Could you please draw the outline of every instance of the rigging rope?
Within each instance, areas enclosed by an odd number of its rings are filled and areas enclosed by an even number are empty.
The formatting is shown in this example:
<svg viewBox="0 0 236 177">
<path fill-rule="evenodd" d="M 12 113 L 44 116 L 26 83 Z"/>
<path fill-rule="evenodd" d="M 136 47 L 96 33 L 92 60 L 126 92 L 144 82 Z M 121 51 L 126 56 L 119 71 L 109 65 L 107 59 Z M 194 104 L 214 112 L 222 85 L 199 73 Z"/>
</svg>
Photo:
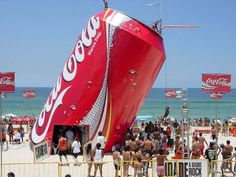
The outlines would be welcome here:
<svg viewBox="0 0 236 177">
<path fill-rule="evenodd" d="M 167 58 L 165 61 L 165 92 L 166 92 L 168 87 L 167 86 Z M 168 103 L 167 96 L 165 96 L 165 108 L 167 108 Z"/>
</svg>

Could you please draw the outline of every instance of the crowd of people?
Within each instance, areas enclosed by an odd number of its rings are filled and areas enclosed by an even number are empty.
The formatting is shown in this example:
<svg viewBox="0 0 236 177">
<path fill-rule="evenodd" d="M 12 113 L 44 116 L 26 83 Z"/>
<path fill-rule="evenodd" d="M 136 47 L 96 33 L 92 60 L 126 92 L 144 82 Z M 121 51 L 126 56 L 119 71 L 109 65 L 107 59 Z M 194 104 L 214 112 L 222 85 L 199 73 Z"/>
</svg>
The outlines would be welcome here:
<svg viewBox="0 0 236 177">
<path fill-rule="evenodd" d="M 86 162 L 88 165 L 88 176 L 91 176 L 91 171 L 93 164 L 94 166 L 94 176 L 96 176 L 98 169 L 101 177 L 103 173 L 102 170 L 104 153 L 104 149 L 106 142 L 106 138 L 103 136 L 101 131 L 98 132 L 98 133 L 96 145 L 93 149 L 92 146 L 92 142 L 90 141 L 85 144 L 84 143 L 83 150 Z M 66 132 L 59 135 L 58 145 L 57 146 L 60 163 L 62 165 L 63 165 L 62 160 L 62 156 L 64 156 L 66 161 L 65 165 L 69 165 L 68 159 L 67 155 L 71 153 L 72 154 L 75 161 L 74 166 L 78 166 L 82 165 L 80 164 L 77 158 L 81 151 L 81 144 L 78 137 L 73 135 L 75 134 L 69 129 Z M 75 139 L 72 142 L 71 139 Z"/>
<path fill-rule="evenodd" d="M 164 164 L 165 159 L 174 151 L 173 159 L 190 158 L 197 159 L 204 155 L 205 144 L 207 147 L 208 144 L 200 132 L 199 136 L 193 134 L 192 148 L 188 150 L 186 141 L 182 142 L 180 137 L 181 131 L 181 124 L 177 121 L 170 121 L 167 119 L 159 119 L 159 121 L 154 123 L 152 122 L 142 123 L 138 130 L 135 127 L 128 129 L 124 144 L 115 143 L 112 149 L 115 172 L 115 176 L 118 177 L 120 172 L 119 173 L 122 164 L 123 176 L 128 177 L 130 169 L 131 167 L 133 170 L 134 176 L 149 176 L 148 171 L 150 164 L 150 162 L 154 157 L 157 161 L 157 174 L 161 177 L 165 175 Z M 103 152 L 106 140 L 100 131 L 98 135 L 96 147 L 92 147 L 92 142 L 85 143 L 83 150 L 88 167 L 88 174 L 90 177 L 92 168 L 94 165 L 94 177 L 99 169 L 100 176 L 102 176 L 102 172 L 104 152 Z M 68 163 L 67 154 L 70 150 L 75 160 L 75 165 L 79 164 L 77 157 L 79 154 L 82 147 L 77 137 L 73 137 L 72 133 L 68 130 L 60 136 L 58 143 L 58 154 L 60 158 L 60 163 L 62 163 L 62 156 L 64 156 L 66 161 L 66 166 Z M 191 157 L 188 156 L 187 151 L 191 152 Z"/>
<path fill-rule="evenodd" d="M 23 142 L 24 140 L 25 131 L 22 125 L 20 124 L 21 125 L 17 128 L 13 128 L 13 127 L 12 123 L 8 123 L 7 127 L 3 122 L 0 125 L 0 130 L 1 134 L 0 134 L 3 145 L 6 144 L 6 149 L 7 151 L 9 147 L 9 143 L 12 144 L 19 144 Z M 7 137 L 8 135 L 8 139 Z"/>
<path fill-rule="evenodd" d="M 126 145 L 130 151 L 131 155 L 130 160 L 140 161 L 139 158 L 143 163 L 143 173 L 141 174 L 148 176 L 145 164 L 149 161 L 154 157 L 156 157 L 157 163 L 157 173 L 159 177 L 164 176 L 164 161 L 168 156 L 170 160 L 171 159 L 208 159 L 210 172 L 211 172 L 211 168 L 210 170 L 212 160 L 216 160 L 221 159 L 220 154 L 222 157 L 222 163 L 220 167 L 222 177 L 227 169 L 234 175 L 236 174 L 236 162 L 233 169 L 232 166 L 232 160 L 236 160 L 236 151 L 233 153 L 233 147 L 230 143 L 230 140 L 228 140 L 223 144 L 218 145 L 218 136 L 219 130 L 223 136 L 227 130 L 223 127 L 220 131 L 217 121 L 208 122 L 211 129 L 211 137 L 208 143 L 205 138 L 201 132 L 199 133 L 191 132 L 192 137 L 189 139 L 193 140 L 187 145 L 187 134 L 181 132 L 186 130 L 187 125 L 188 124 L 176 121 L 178 120 L 172 121 L 168 119 L 163 119 L 159 118 L 157 122 L 142 123 L 141 126 L 141 130 L 138 134 L 131 130 L 127 133 L 126 138 Z M 217 172 L 217 162 L 213 163 L 214 169 L 212 173 Z M 222 125 L 228 126 L 227 121 Z M 184 136 L 184 139 L 180 138 Z"/>
<path fill-rule="evenodd" d="M 225 144 L 218 145 L 218 123 L 215 121 L 210 122 L 206 119 L 202 120 L 201 119 L 193 121 L 198 125 L 206 124 L 211 127 L 211 138 L 209 142 L 207 142 L 204 136 L 200 133 L 191 132 L 191 140 L 190 147 L 186 139 L 181 139 L 182 133 L 181 135 L 182 130 L 186 127 L 186 123 L 175 121 L 168 118 L 168 108 L 166 114 L 155 122 L 142 122 L 139 127 L 132 127 L 127 130 L 124 143 L 118 143 L 114 144 L 112 151 L 115 173 L 116 177 L 120 176 L 122 166 L 123 177 L 128 177 L 131 170 L 133 170 L 134 177 L 149 176 L 149 168 L 154 158 L 157 164 L 156 171 L 158 176 L 161 177 L 165 176 L 164 162 L 167 158 L 176 159 L 195 159 L 206 158 L 209 162 L 209 168 L 217 169 L 217 164 L 210 166 L 212 160 L 216 160 L 222 156 L 223 161 L 220 167 L 220 169 L 223 176 L 227 168 L 234 176 L 236 173 L 236 165 L 232 168 L 232 160 L 236 159 L 236 151 L 233 153 L 233 148 L 228 139 Z M 65 165 L 69 165 L 67 154 L 73 154 L 74 161 L 74 165 L 79 166 L 83 163 L 78 161 L 78 156 L 83 152 L 88 169 L 88 176 L 96 176 L 98 170 L 101 177 L 103 174 L 103 165 L 104 149 L 106 142 L 106 140 L 101 131 L 98 134 L 94 148 L 90 141 L 83 145 L 80 138 L 69 128 L 64 131 L 59 131 L 58 143 L 57 146 L 60 164 Z M 1 126 L 3 130 L 0 132 L 5 132 L 5 135 L 2 135 L 3 143 L 7 135 L 10 143 L 19 143 L 15 141 L 16 133 L 21 133 L 22 129 L 13 130 L 13 126 L 10 123 L 7 128 L 5 126 Z M 19 135 L 19 142 L 23 142 L 23 137 Z M 66 163 L 62 163 L 62 158 L 64 155 Z M 226 121 L 223 125 L 227 125 Z M 222 134 L 224 132 L 222 128 Z"/>
</svg>

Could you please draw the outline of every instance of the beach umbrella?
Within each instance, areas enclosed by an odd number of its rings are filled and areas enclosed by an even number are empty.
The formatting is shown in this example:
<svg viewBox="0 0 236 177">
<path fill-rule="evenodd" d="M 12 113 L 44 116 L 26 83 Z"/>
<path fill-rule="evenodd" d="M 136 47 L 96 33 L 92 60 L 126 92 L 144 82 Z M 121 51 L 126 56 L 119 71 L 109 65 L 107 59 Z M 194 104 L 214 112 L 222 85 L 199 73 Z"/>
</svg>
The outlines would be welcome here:
<svg viewBox="0 0 236 177">
<path fill-rule="evenodd" d="M 13 117 L 13 118 L 18 116 L 14 115 L 16 114 L 8 113 L 10 114 L 5 114 L 6 117 Z"/>
<path fill-rule="evenodd" d="M 234 118 L 229 119 L 230 122 L 232 123 L 236 123 L 236 117 Z"/>
<path fill-rule="evenodd" d="M 1 118 L 0 122 L 4 121 L 3 122 L 9 121 L 8 120 L 8 118 L 4 115 L 2 115 Z"/>
<path fill-rule="evenodd" d="M 30 122 L 34 122 L 35 120 L 35 118 L 28 116 L 26 117 L 25 118 L 24 116 L 23 121 L 27 123 Z"/>
<path fill-rule="evenodd" d="M 24 117 L 16 117 L 12 119 L 11 122 L 17 124 L 19 124 L 23 123 L 24 119 Z"/>
<path fill-rule="evenodd" d="M 218 119 L 219 120 L 216 120 L 217 123 L 222 125 L 224 123 L 222 121 Z"/>
<path fill-rule="evenodd" d="M 173 122 L 176 120 L 174 117 L 170 117 L 169 120 Z"/>
</svg>

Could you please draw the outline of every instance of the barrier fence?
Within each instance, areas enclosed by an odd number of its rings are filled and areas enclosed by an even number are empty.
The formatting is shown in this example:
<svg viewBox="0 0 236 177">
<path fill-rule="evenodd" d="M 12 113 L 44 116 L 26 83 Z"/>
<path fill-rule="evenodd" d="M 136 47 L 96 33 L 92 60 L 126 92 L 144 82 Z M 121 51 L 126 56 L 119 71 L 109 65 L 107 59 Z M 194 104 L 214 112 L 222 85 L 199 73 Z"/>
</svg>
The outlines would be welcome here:
<svg viewBox="0 0 236 177">
<path fill-rule="evenodd" d="M 16 177 L 60 177 L 60 169 L 58 163 L 12 163 L 4 164 L 3 162 L 2 174 L 3 177 L 7 177 L 7 173 L 9 172 L 13 172 L 14 173 Z"/>
<path fill-rule="evenodd" d="M 65 164 L 61 164 L 53 162 L 49 162 L 45 163 L 13 163 L 3 164 L 3 168 L 2 177 L 6 177 L 8 172 L 12 172 L 14 173 L 16 177 L 63 177 L 67 174 L 69 174 L 73 177 L 88 177 L 88 167 L 87 163 L 79 163 L 81 164 L 75 166 L 74 163 L 69 163 L 69 165 Z M 104 162 L 103 165 L 103 177 L 112 177 L 115 172 L 113 164 L 113 162 Z M 91 176 L 95 175 L 94 174 L 94 164 L 91 171 Z M 97 172 L 97 176 L 99 176 L 99 169 Z"/>
<path fill-rule="evenodd" d="M 2 164 L 3 166 L 3 171 L 2 173 L 4 177 L 7 176 L 8 171 L 9 172 L 13 172 L 14 173 L 16 177 L 63 177 L 67 174 L 69 174 L 73 177 L 88 177 L 88 163 L 84 162 L 78 164 L 80 165 L 74 165 L 74 163 L 69 163 L 69 166 L 65 163 L 61 164 L 54 162 L 46 162 L 44 163 L 12 163 Z M 112 161 L 104 161 L 102 164 L 102 176 L 105 177 L 111 177 L 115 176 L 115 169 L 114 162 Z M 127 175 L 132 176 L 134 176 L 134 171 L 133 164 L 136 162 L 132 161 L 128 162 L 126 161 L 122 162 L 117 166 L 119 167 L 118 174 L 120 177 L 124 176 L 124 172 L 123 171 L 124 167 L 128 164 L 129 168 Z M 148 173 L 150 177 L 155 176 L 153 173 L 153 165 L 156 163 L 151 161 L 149 163 L 150 165 L 148 169 Z M 93 163 L 90 175 L 94 177 L 94 172 L 95 168 Z M 96 175 L 96 176 L 100 176 L 99 170 L 98 168 Z"/>
<path fill-rule="evenodd" d="M 202 159 L 181 159 L 177 160 L 171 160 L 165 161 L 164 165 L 165 177 L 218 177 L 222 176 L 222 169 L 224 177 L 233 177 L 233 173 L 232 173 L 235 161 L 219 161 L 219 160 L 208 163 L 208 160 Z M 79 163 L 81 164 L 75 166 L 74 163 L 64 164 L 60 165 L 59 163 L 53 162 L 49 162 L 47 163 L 15 163 L 3 164 L 3 176 L 6 177 L 8 172 L 14 172 L 16 177 L 63 177 L 67 174 L 69 174 L 73 177 L 88 177 L 88 164 L 85 162 Z M 135 162 L 133 161 L 122 161 L 119 166 L 120 168 L 117 175 L 121 177 L 130 176 L 134 176 L 135 171 L 133 166 Z M 115 167 L 113 161 L 107 161 L 103 162 L 102 169 L 102 177 L 111 177 L 115 176 Z M 157 164 L 156 159 L 148 162 L 144 162 L 144 166 L 150 164 L 146 172 L 144 169 L 145 174 L 142 176 L 156 177 L 158 176 L 157 171 Z M 90 175 L 94 177 L 94 165 L 92 165 L 92 169 Z M 124 173 L 124 169 L 129 167 L 128 173 Z M 96 176 L 100 176 L 98 168 Z"/>
<path fill-rule="evenodd" d="M 236 167 L 236 161 L 227 161 L 219 160 L 215 160 L 214 162 L 213 160 L 209 166 L 209 171 L 212 177 L 219 177 L 224 176 L 231 177 L 236 176 L 236 168 L 233 167 Z"/>
</svg>

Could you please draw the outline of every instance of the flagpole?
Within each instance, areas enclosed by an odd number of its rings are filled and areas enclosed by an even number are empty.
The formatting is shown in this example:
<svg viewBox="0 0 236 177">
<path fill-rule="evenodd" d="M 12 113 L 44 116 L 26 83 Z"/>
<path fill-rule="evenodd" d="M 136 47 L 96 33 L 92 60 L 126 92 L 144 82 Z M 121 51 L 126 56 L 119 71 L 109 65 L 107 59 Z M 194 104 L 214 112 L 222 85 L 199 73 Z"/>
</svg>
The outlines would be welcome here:
<svg viewBox="0 0 236 177">
<path fill-rule="evenodd" d="M 189 139 L 190 133 L 190 125 L 188 113 L 189 112 L 188 105 L 188 90 L 186 89 L 182 89 L 181 94 L 181 109 L 182 121 L 181 125 L 182 125 L 181 133 L 182 141 L 182 156 L 183 160 L 185 157 L 185 153 L 190 159 L 190 148 L 189 150 L 190 144 L 190 137 Z M 186 127 L 186 144 L 184 143 L 185 135 L 184 127 Z M 185 145 L 188 147 L 187 152 L 185 152 Z M 186 123 L 185 121 L 186 119 Z"/>
<path fill-rule="evenodd" d="M 220 133 L 221 127 L 221 122 L 219 121 L 218 120 L 218 99 L 216 99 L 215 106 L 215 115 L 217 123 L 217 129 L 218 133 Z M 219 126 L 220 127 L 218 132 L 218 122 L 219 122 L 220 125 Z"/>
<path fill-rule="evenodd" d="M 0 81 L 1 79 L 0 86 L 0 93 L 5 92 L 14 92 L 15 90 L 15 72 L 11 72 L 1 73 L 0 71 Z M 1 171 L 0 173 L 0 177 L 3 177 L 3 157 L 2 159 L 3 150 L 2 133 L 4 130 L 5 132 L 5 128 L 4 124 L 2 124 L 0 127 L 0 135 L 1 133 L 0 140 L 0 145 L 1 149 L 0 154 L 0 163 L 1 161 L 0 167 Z M 0 97 L 0 123 L 3 123 L 3 119 L 2 118 L 2 94 Z"/>
<path fill-rule="evenodd" d="M 217 99 L 215 99 L 215 119 L 218 120 L 217 111 Z"/>
<path fill-rule="evenodd" d="M 1 125 L 0 130 L 0 136 L 1 134 L 0 139 L 0 145 L 1 149 L 0 154 L 0 159 L 1 167 L 0 165 L 1 172 L 0 173 L 0 177 L 2 177 L 3 169 L 2 163 L 3 163 L 2 155 L 3 153 L 2 154 L 3 150 L 3 146 L 2 137 L 2 133 L 4 130 L 3 131 L 4 126 Z M 2 96 L 0 96 L 0 123 L 3 123 L 2 116 Z"/>
</svg>

